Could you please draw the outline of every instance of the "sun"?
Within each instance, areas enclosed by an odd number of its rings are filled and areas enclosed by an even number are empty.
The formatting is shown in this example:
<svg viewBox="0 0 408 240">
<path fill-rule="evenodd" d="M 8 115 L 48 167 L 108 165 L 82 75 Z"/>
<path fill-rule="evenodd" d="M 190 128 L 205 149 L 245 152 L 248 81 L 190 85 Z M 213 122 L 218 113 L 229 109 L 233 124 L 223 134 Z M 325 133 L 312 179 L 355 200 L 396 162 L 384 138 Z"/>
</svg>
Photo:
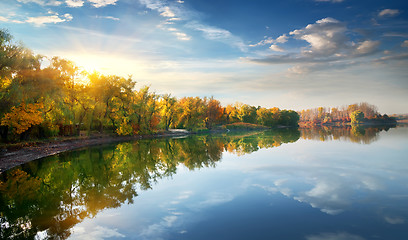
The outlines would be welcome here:
<svg viewBox="0 0 408 240">
<path fill-rule="evenodd" d="M 73 54 L 69 56 L 67 56 L 68 59 L 72 61 L 79 67 L 83 70 L 90 73 L 95 71 L 101 73 L 101 74 L 112 75 L 121 75 L 121 72 L 119 72 L 117 61 L 111 56 L 107 56 L 99 54 L 85 53 L 81 53 L 79 54 Z"/>
</svg>

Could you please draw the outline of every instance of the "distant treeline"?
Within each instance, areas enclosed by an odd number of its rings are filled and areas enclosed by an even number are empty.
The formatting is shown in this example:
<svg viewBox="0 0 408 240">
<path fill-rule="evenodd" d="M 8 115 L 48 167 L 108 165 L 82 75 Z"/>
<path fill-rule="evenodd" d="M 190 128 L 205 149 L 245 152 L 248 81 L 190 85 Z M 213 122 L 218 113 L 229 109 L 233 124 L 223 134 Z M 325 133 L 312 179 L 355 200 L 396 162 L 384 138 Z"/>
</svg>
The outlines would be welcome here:
<svg viewBox="0 0 408 240">
<path fill-rule="evenodd" d="M 43 61 L 48 59 L 39 55 L 34 55 L 32 51 L 20 45 L 13 42 L 12 37 L 6 30 L 0 30 L 0 134 L 3 141 L 33 138 L 43 138 L 55 136 L 77 135 L 83 132 L 113 132 L 120 135 L 147 134 L 171 128 L 184 128 L 189 130 L 210 129 L 217 125 L 227 124 L 240 122 L 264 125 L 270 127 L 281 125 L 290 126 L 297 125 L 299 118 L 298 112 L 290 110 L 270 109 L 239 103 L 222 107 L 220 102 L 212 97 L 184 97 L 179 99 L 169 94 L 158 95 L 145 86 L 136 91 L 135 87 L 136 83 L 131 77 L 127 78 L 111 75 L 107 76 L 96 73 L 87 73 L 81 70 L 73 62 L 57 57 L 48 60 L 50 65 L 44 67 Z"/>
<path fill-rule="evenodd" d="M 346 106 L 330 108 L 321 107 L 312 109 L 303 110 L 299 112 L 301 125 L 340 125 L 350 123 L 364 123 L 377 124 L 392 123 L 396 123 L 396 119 L 387 115 L 388 114 L 381 115 L 378 111 L 376 106 L 364 102 L 357 104 L 353 104 Z"/>
</svg>

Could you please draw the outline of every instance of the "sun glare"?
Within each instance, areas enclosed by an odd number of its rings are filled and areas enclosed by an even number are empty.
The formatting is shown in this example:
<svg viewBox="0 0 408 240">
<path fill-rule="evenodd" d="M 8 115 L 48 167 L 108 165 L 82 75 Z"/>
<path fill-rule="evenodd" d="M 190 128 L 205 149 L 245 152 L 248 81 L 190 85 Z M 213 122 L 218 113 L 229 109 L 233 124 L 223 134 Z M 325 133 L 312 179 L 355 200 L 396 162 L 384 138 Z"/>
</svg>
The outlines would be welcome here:
<svg viewBox="0 0 408 240">
<path fill-rule="evenodd" d="M 122 75 L 124 76 L 133 74 L 138 66 L 133 60 L 131 60 L 116 56 L 96 54 L 76 54 L 68 57 L 68 58 L 77 64 L 76 65 L 80 67 L 84 70 L 88 72 L 92 72 L 96 71 L 102 74 L 111 75 L 115 74 L 116 75 Z"/>
</svg>

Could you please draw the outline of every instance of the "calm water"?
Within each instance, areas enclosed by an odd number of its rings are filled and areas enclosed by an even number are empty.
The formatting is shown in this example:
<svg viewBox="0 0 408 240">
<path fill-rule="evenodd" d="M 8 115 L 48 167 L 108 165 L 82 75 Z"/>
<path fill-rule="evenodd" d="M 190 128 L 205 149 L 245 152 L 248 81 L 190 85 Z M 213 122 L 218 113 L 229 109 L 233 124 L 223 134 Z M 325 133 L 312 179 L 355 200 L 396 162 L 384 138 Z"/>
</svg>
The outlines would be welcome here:
<svg viewBox="0 0 408 240">
<path fill-rule="evenodd" d="M 204 239 L 294 239 L 318 240 L 408 239 L 408 127 L 391 129 L 361 128 L 286 130 L 264 132 L 191 137 L 178 139 L 146 140 L 93 148 L 62 154 L 26 164 L 0 175 L 0 204 L 1 238 L 30 239 Z"/>
</svg>

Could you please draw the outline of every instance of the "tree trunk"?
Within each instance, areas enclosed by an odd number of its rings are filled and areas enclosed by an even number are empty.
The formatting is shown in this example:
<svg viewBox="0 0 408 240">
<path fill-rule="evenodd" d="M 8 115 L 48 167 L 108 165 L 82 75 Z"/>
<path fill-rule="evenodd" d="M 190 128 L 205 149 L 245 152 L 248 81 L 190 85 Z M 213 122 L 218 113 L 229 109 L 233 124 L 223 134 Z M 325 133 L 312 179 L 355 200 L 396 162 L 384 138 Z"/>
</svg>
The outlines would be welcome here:
<svg viewBox="0 0 408 240">
<path fill-rule="evenodd" d="M 9 127 L 7 126 L 0 126 L 0 131 L 1 141 L 3 142 L 7 142 L 8 140 L 8 135 Z"/>
</svg>

